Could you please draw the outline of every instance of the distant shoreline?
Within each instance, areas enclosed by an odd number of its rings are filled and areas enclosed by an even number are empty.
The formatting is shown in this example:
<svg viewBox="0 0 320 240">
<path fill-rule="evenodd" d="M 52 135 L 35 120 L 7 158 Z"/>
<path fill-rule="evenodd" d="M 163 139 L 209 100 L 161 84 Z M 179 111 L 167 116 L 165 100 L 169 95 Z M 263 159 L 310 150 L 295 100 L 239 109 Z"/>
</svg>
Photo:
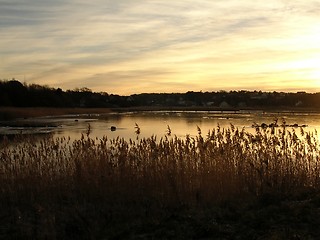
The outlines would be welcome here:
<svg viewBox="0 0 320 240">
<path fill-rule="evenodd" d="M 251 107 L 243 108 L 235 108 L 231 107 L 229 108 L 213 107 L 199 106 L 183 107 L 175 106 L 171 107 L 165 106 L 146 106 L 142 107 L 128 107 L 110 108 L 111 112 L 131 112 L 154 111 L 205 111 L 228 112 L 232 112 L 236 113 L 241 112 L 249 112 L 254 111 L 269 112 L 298 113 L 320 113 L 320 109 L 318 108 L 313 108 L 291 107 L 279 107 L 271 108 L 273 107 L 257 108 L 249 108 Z"/>
</svg>

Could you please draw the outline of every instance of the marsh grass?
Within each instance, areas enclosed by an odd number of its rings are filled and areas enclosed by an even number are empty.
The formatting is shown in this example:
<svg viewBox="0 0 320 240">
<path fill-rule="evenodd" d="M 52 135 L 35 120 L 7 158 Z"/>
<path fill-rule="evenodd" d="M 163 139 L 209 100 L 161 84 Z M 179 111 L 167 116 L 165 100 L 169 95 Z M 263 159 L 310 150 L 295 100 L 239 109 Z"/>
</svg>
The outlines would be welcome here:
<svg viewBox="0 0 320 240">
<path fill-rule="evenodd" d="M 198 136 L 192 137 L 187 135 L 184 139 L 173 136 L 169 125 L 167 135 L 159 139 L 155 136 L 139 139 L 140 127 L 136 125 L 137 139 L 128 141 L 121 138 L 110 139 L 106 136 L 101 139 L 90 138 L 90 129 L 78 140 L 72 141 L 68 138 L 56 138 L 50 136 L 39 141 L 30 137 L 13 141 L 4 139 L 1 143 L 0 159 L 1 219 L 4 224 L 0 231 L 0 237 L 40 239 L 75 238 L 89 239 L 136 238 L 144 239 L 165 237 L 170 239 L 177 232 L 188 238 L 210 235 L 219 233 L 218 237 L 232 237 L 237 231 L 224 221 L 240 221 L 240 209 L 245 209 L 253 202 L 269 205 L 291 200 L 298 201 L 301 196 L 317 195 L 320 189 L 319 166 L 319 147 L 316 133 L 305 132 L 302 128 L 298 133 L 293 129 L 282 128 L 262 129 L 257 127 L 254 134 L 232 126 L 223 129 L 218 126 L 204 135 L 198 127 Z M 246 221 L 252 222 L 256 215 L 246 216 Z M 186 227 L 196 227 L 191 233 Z M 211 222 L 223 219 L 219 224 Z"/>
</svg>

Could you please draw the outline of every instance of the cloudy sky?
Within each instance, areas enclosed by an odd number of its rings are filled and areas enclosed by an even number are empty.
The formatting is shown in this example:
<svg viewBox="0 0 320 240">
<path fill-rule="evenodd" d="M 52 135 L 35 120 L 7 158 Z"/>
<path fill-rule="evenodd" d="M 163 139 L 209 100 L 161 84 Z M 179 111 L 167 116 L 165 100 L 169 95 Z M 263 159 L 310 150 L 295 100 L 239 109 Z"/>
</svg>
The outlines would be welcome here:
<svg viewBox="0 0 320 240">
<path fill-rule="evenodd" d="M 86 87 L 98 92 L 102 91 L 118 94 L 127 94 L 147 92 L 172 92 L 234 90 L 294 91 L 320 92 L 320 0 L 196 0 L 90 0 L 0 0 L 0 79 L 18 79 L 22 81 L 66 89 Z"/>
</svg>

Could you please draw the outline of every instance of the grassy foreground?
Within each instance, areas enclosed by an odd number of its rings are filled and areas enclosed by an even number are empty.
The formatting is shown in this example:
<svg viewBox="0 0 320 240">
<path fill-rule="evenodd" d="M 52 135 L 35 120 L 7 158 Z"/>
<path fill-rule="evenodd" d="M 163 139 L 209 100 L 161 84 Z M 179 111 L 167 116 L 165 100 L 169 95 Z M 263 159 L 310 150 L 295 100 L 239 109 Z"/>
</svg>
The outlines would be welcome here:
<svg viewBox="0 0 320 240">
<path fill-rule="evenodd" d="M 227 129 L 215 128 L 205 136 L 199 130 L 199 135 L 194 138 L 187 136 L 184 140 L 173 136 L 166 136 L 160 139 L 153 137 L 127 141 L 121 138 L 113 139 L 90 139 L 90 131 L 80 139 L 72 142 L 67 138 L 55 138 L 51 137 L 38 141 L 31 138 L 18 138 L 14 141 L 4 140 L 0 143 L 0 239 L 317 239 L 320 233 L 320 171 L 319 147 L 316 134 L 312 133 L 288 131 L 285 127 L 273 129 L 257 129 L 253 135 L 242 129 L 235 129 L 232 125 Z"/>
</svg>

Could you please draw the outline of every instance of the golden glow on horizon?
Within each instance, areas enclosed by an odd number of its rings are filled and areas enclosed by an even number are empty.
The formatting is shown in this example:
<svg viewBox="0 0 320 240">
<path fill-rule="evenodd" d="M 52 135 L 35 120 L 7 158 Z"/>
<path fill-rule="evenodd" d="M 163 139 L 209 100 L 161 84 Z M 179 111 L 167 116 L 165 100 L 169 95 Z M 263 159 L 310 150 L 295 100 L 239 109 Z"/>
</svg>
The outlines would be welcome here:
<svg viewBox="0 0 320 240">
<path fill-rule="evenodd" d="M 315 89 L 315 91 L 319 92 L 320 90 L 320 68 L 318 69 L 317 69 L 313 71 L 309 74 L 310 79 L 312 79 L 314 84 L 314 87 L 318 89 Z"/>
</svg>

